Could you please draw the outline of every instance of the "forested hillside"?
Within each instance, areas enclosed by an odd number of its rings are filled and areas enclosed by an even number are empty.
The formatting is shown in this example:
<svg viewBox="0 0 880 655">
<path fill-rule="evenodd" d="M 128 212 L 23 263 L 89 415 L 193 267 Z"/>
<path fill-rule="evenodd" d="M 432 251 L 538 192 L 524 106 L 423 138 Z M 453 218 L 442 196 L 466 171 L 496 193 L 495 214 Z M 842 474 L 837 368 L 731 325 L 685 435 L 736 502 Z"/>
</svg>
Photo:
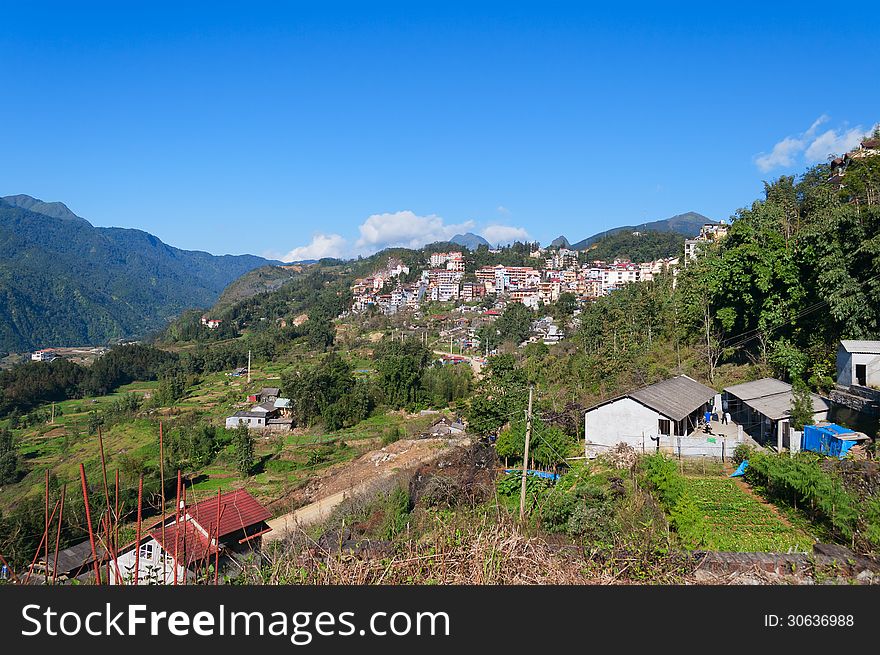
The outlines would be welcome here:
<svg viewBox="0 0 880 655">
<path fill-rule="evenodd" d="M 135 337 L 160 328 L 186 308 L 211 306 L 225 286 L 246 272 L 269 263 L 263 258 L 252 256 L 215 256 L 208 253 L 181 250 L 167 245 L 154 236 L 138 230 L 114 228 L 96 228 L 59 203 L 43 203 L 27 196 L 15 196 L 0 202 L 0 248 L 4 254 L 0 262 L 0 351 L 20 351 L 49 346 L 100 344 L 119 338 Z"/>
<path fill-rule="evenodd" d="M 589 259 L 608 261 L 616 259 L 628 259 L 634 262 L 646 262 L 668 257 L 678 256 L 682 254 L 685 237 L 675 232 L 643 231 L 615 232 L 597 241 L 584 250 Z"/>
<path fill-rule="evenodd" d="M 582 250 L 587 248 L 594 243 L 609 236 L 621 232 L 643 231 L 672 232 L 688 237 L 693 237 L 698 234 L 702 224 L 714 222 L 705 216 L 696 212 L 687 212 L 666 219 L 642 223 L 637 225 L 630 225 L 613 228 L 609 230 L 595 234 L 578 242 L 571 244 L 571 249 Z"/>
</svg>

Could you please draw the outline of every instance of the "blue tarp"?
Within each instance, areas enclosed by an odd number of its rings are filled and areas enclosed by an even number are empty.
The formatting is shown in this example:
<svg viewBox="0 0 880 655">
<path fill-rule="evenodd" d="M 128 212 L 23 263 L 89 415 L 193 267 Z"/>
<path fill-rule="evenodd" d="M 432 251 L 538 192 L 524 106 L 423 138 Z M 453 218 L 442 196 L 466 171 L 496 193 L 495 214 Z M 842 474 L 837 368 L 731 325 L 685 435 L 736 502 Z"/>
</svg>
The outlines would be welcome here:
<svg viewBox="0 0 880 655">
<path fill-rule="evenodd" d="M 804 427 L 802 445 L 802 450 L 815 452 L 843 459 L 848 451 L 858 441 L 851 439 L 841 438 L 842 435 L 853 435 L 854 431 L 836 424 L 829 424 L 822 426 L 808 425 Z"/>
<path fill-rule="evenodd" d="M 533 470 L 527 470 L 527 475 L 533 476 L 555 481 L 559 478 L 559 474 Z M 516 473 L 521 475 L 522 471 L 521 469 L 505 469 L 505 473 Z"/>
<path fill-rule="evenodd" d="M 748 466 L 748 460 L 743 460 L 740 464 L 736 471 L 728 477 L 738 477 L 743 476 Z"/>
</svg>

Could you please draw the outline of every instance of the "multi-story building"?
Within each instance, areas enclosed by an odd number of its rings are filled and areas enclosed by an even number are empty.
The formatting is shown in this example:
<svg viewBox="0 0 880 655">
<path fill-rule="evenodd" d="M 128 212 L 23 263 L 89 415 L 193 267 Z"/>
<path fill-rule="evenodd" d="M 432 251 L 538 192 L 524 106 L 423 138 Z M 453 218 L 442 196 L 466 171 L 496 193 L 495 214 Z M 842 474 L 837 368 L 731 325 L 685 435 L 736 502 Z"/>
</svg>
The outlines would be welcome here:
<svg viewBox="0 0 880 655">
<path fill-rule="evenodd" d="M 472 302 L 480 299 L 486 295 L 486 290 L 485 285 L 479 282 L 464 282 L 461 286 L 461 299 L 466 302 Z"/>
<path fill-rule="evenodd" d="M 430 257 L 430 264 L 431 268 L 439 268 L 451 261 L 461 262 L 462 270 L 464 270 L 464 261 L 462 252 L 458 251 L 451 252 L 432 253 Z"/>
<path fill-rule="evenodd" d="M 685 263 L 689 260 L 696 258 L 698 249 L 701 244 L 714 242 L 724 238 L 727 234 L 730 226 L 722 221 L 719 223 L 708 223 L 703 225 L 699 235 L 693 239 L 685 239 Z"/>
</svg>

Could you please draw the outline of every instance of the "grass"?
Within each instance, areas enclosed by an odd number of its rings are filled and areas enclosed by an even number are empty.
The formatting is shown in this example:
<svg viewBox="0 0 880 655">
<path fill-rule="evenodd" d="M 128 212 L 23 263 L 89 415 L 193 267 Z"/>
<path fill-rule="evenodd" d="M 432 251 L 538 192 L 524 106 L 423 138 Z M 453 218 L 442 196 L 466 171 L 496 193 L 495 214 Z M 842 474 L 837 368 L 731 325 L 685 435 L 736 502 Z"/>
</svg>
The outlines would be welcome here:
<svg viewBox="0 0 880 655">
<path fill-rule="evenodd" d="M 814 539 L 801 527 L 794 527 L 785 521 L 769 506 L 745 491 L 736 481 L 723 477 L 685 477 L 687 492 L 695 501 L 709 526 L 707 549 L 722 551 L 753 552 L 786 552 L 795 548 L 802 552 L 810 552 Z"/>
</svg>

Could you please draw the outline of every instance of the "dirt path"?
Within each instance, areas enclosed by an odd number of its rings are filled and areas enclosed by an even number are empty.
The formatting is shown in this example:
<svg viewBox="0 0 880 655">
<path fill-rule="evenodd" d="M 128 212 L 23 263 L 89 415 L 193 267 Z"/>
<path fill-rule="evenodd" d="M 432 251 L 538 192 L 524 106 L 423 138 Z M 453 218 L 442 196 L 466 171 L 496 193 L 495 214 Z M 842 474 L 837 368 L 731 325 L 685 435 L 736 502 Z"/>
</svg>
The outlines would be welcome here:
<svg viewBox="0 0 880 655">
<path fill-rule="evenodd" d="M 313 499 L 310 503 L 298 509 L 266 522 L 273 529 L 263 537 L 264 543 L 282 539 L 289 530 L 322 522 L 328 518 L 334 509 L 347 499 L 367 493 L 385 481 L 403 472 L 414 470 L 423 464 L 433 461 L 453 449 L 471 442 L 468 438 L 434 439 L 400 440 L 380 449 L 369 452 L 352 462 L 334 467 L 309 483 L 302 493 L 303 499 Z"/>
</svg>

